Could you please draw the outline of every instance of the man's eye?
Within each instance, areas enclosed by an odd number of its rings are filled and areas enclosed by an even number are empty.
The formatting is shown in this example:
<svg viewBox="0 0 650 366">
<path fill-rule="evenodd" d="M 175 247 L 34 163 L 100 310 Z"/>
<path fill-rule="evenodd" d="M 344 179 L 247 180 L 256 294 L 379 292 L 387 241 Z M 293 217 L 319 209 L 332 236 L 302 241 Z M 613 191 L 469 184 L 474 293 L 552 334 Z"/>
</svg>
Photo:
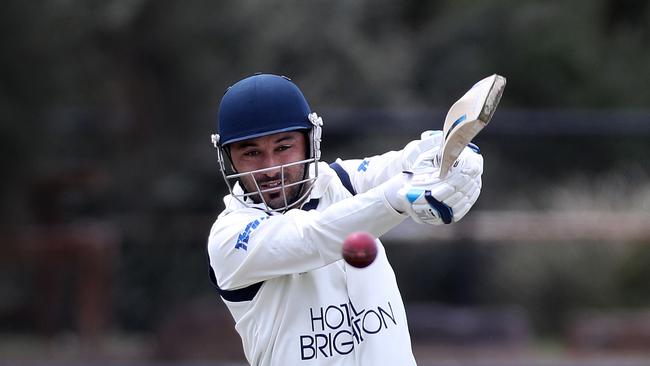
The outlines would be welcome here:
<svg viewBox="0 0 650 366">
<path fill-rule="evenodd" d="M 250 157 L 259 155 L 259 151 L 252 150 L 254 151 L 249 151 L 244 153 L 245 156 L 249 156 Z"/>
<path fill-rule="evenodd" d="M 277 148 L 278 151 L 282 151 L 290 149 L 293 146 L 289 145 L 282 145 Z"/>
</svg>

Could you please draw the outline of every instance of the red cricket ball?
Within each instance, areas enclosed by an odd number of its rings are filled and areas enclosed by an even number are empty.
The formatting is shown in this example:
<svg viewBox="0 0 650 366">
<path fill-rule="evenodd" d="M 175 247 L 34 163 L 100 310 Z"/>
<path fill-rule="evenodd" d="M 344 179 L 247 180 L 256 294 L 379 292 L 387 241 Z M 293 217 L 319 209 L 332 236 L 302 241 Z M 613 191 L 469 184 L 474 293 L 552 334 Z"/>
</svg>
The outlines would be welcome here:
<svg viewBox="0 0 650 366">
<path fill-rule="evenodd" d="M 371 264 L 375 259 L 377 255 L 377 245 L 374 237 L 366 232 L 361 231 L 357 232 L 354 232 L 350 234 L 345 238 L 342 249 L 342 254 L 345 261 L 352 266 L 358 268 L 364 268 Z"/>
</svg>

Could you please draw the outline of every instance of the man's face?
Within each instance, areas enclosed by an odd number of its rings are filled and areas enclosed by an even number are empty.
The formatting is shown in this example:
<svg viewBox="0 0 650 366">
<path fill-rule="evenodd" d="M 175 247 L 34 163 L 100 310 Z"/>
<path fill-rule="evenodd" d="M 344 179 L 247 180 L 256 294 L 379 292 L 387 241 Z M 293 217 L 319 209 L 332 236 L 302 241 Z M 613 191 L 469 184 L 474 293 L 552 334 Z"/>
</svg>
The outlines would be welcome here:
<svg viewBox="0 0 650 366">
<path fill-rule="evenodd" d="M 291 163 L 303 160 L 307 158 L 305 135 L 301 132 L 289 131 L 233 143 L 229 146 L 233 167 L 240 173 L 263 169 Z M 263 194 L 264 199 L 269 207 L 275 209 L 283 207 L 285 203 L 281 187 L 281 168 L 273 169 L 253 174 L 260 190 L 273 189 Z M 299 164 L 284 168 L 284 182 L 285 186 L 303 179 L 305 171 L 305 164 Z M 285 188 L 287 202 L 291 203 L 298 198 L 302 184 Z M 239 179 L 247 192 L 256 192 L 257 188 L 250 175 L 245 175 Z M 257 203 L 262 202 L 259 195 L 251 195 L 252 200 Z"/>
</svg>

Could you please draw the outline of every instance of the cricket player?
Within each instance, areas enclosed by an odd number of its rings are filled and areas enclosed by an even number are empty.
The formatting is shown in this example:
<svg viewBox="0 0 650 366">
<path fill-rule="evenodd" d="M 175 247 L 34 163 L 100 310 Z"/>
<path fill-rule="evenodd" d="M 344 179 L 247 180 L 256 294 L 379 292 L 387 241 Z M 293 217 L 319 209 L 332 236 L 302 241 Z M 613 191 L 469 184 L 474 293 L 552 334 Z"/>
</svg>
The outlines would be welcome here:
<svg viewBox="0 0 650 366">
<path fill-rule="evenodd" d="M 419 223 L 434 225 L 458 221 L 466 214 L 479 196 L 484 161 L 480 155 L 468 147 L 463 151 L 456 165 L 444 180 L 438 179 L 436 157 L 443 139 L 440 132 L 429 131 L 400 150 L 356 160 L 338 160 L 330 165 L 320 161 L 322 119 L 313 113 L 299 88 L 289 78 L 267 74 L 257 74 L 235 83 L 223 96 L 218 113 L 218 133 L 211 137 L 217 150 L 219 168 L 230 191 L 224 198 L 225 210 L 220 213 L 209 234 L 208 247 L 211 280 L 233 316 L 247 360 L 252 365 L 415 365 L 404 306 L 393 270 L 378 239 L 378 257 L 365 269 L 354 268 L 342 260 L 341 248 L 345 237 L 354 231 L 365 231 L 378 238 L 409 217 Z"/>
</svg>

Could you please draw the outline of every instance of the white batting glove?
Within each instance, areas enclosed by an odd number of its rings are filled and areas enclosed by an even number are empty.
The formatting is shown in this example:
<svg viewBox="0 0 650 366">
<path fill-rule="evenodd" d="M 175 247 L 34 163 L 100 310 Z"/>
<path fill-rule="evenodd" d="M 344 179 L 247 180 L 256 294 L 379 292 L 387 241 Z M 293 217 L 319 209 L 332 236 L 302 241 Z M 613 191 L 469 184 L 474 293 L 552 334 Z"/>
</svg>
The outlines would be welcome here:
<svg viewBox="0 0 650 366">
<path fill-rule="evenodd" d="M 403 150 L 402 169 L 405 170 L 411 171 L 419 157 L 420 157 L 424 154 L 429 154 L 436 155 L 439 153 L 443 140 L 443 132 L 439 130 L 429 130 L 422 132 L 420 139 L 411 142 L 406 145 Z"/>
<path fill-rule="evenodd" d="M 390 203 L 397 210 L 408 214 L 417 223 L 434 225 L 447 224 L 458 221 L 465 216 L 479 197 L 481 186 L 481 175 L 483 171 L 483 157 L 478 154 L 474 146 L 465 148 L 447 176 L 444 180 L 439 179 L 439 164 L 436 158 L 438 152 L 427 151 L 417 158 L 411 171 L 404 173 L 404 184 L 393 197 L 386 196 Z"/>
</svg>

